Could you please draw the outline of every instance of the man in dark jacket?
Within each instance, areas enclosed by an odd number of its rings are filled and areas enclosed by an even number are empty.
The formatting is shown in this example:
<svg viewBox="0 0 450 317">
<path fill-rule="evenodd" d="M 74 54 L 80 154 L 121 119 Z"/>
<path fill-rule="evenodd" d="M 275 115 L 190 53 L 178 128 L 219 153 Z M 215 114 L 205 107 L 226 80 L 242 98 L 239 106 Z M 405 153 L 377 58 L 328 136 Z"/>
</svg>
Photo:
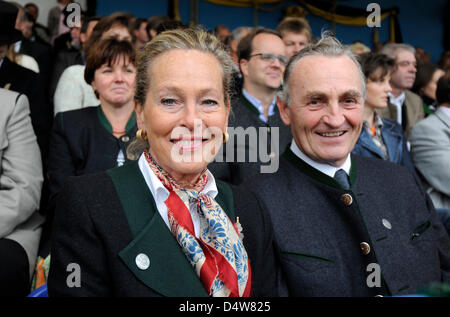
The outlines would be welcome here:
<svg viewBox="0 0 450 317">
<path fill-rule="evenodd" d="M 318 43 L 301 51 L 288 64 L 284 78 L 284 88 L 278 101 L 281 117 L 286 124 L 291 126 L 293 141 L 280 160 L 280 167 L 277 173 L 258 176 L 246 185 L 264 200 L 270 211 L 277 243 L 280 247 L 281 261 L 286 281 L 279 284 L 284 295 L 301 296 L 394 296 L 414 293 L 434 282 L 450 282 L 450 239 L 438 217 L 428 196 L 423 190 L 418 179 L 406 168 L 381 160 L 355 156 L 350 154 L 360 134 L 365 94 L 364 76 L 359 64 L 352 53 L 331 36 L 324 35 Z"/>
<path fill-rule="evenodd" d="M 22 39 L 22 35 L 15 28 L 15 23 L 18 10 L 16 7 L 1 0 L 0 19 L 0 88 L 3 88 L 25 94 L 30 102 L 30 107 L 32 124 L 36 134 L 43 159 L 45 160 L 48 148 L 49 137 L 51 129 L 52 119 L 52 110 L 47 100 L 46 95 L 38 75 L 32 71 L 10 61 L 6 56 L 7 49 L 16 42 Z"/>
<path fill-rule="evenodd" d="M 235 184 L 239 184 L 247 178 L 260 173 L 273 172 L 278 168 L 279 153 L 284 151 L 291 138 L 289 128 L 282 123 L 276 103 L 276 94 L 282 83 L 282 79 L 287 61 L 284 44 L 279 33 L 273 30 L 263 28 L 259 28 L 254 30 L 241 39 L 238 46 L 238 58 L 243 80 L 243 87 L 238 96 L 232 97 L 231 112 L 229 123 L 229 142 L 223 147 L 224 157 L 219 155 L 217 160 L 208 167 L 216 177 Z M 222 160 L 226 163 L 218 163 Z"/>
</svg>

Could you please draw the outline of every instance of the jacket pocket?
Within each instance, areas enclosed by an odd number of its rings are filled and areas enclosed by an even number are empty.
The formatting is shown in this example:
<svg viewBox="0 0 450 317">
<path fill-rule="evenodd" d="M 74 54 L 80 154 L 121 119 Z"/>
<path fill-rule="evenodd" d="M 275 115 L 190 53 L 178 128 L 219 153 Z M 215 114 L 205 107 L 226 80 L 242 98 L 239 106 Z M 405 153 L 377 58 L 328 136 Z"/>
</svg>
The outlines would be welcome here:
<svg viewBox="0 0 450 317">
<path fill-rule="evenodd" d="M 431 220 L 428 220 L 423 222 L 413 229 L 412 234 L 411 232 L 410 241 L 413 243 L 415 243 L 421 240 L 423 240 L 429 236 L 431 235 L 429 234 L 425 234 L 431 229 L 432 225 Z"/>
<path fill-rule="evenodd" d="M 292 251 L 281 251 L 281 255 L 285 263 L 289 263 L 291 265 L 298 266 L 305 271 L 309 272 L 313 272 L 319 269 L 330 266 L 335 264 L 335 261 L 333 259 L 319 255 L 305 253 Z"/>
</svg>

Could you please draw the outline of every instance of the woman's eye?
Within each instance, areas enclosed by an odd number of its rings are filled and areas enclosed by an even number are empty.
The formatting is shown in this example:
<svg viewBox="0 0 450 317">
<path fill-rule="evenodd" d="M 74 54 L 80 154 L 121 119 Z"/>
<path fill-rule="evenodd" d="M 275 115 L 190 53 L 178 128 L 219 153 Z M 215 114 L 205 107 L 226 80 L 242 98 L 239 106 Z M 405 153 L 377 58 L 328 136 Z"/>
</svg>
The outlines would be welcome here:
<svg viewBox="0 0 450 317">
<path fill-rule="evenodd" d="M 166 105 L 168 106 L 173 105 L 177 102 L 176 101 L 175 99 L 168 98 L 164 98 L 161 100 L 161 104 Z"/>
<path fill-rule="evenodd" d="M 202 103 L 202 104 L 207 105 L 214 106 L 212 105 L 217 105 L 218 103 L 217 101 L 210 99 L 206 99 L 208 100 L 204 100 Z"/>
</svg>

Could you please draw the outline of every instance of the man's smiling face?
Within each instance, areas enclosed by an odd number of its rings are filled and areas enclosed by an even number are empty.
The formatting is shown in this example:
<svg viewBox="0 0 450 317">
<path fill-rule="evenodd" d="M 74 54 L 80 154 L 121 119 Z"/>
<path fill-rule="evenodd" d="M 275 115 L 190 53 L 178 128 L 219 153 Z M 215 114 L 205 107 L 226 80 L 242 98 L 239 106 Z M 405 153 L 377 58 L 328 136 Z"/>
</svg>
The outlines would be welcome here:
<svg viewBox="0 0 450 317">
<path fill-rule="evenodd" d="M 298 61 L 293 70 L 289 80 L 290 105 L 280 108 L 280 112 L 285 123 L 291 125 L 292 132 L 295 142 L 302 152 L 315 161 L 336 166 L 342 165 L 354 146 L 360 134 L 363 120 L 363 87 L 358 69 L 354 62 L 348 57 L 343 55 L 338 57 L 316 56 L 307 56 Z"/>
</svg>

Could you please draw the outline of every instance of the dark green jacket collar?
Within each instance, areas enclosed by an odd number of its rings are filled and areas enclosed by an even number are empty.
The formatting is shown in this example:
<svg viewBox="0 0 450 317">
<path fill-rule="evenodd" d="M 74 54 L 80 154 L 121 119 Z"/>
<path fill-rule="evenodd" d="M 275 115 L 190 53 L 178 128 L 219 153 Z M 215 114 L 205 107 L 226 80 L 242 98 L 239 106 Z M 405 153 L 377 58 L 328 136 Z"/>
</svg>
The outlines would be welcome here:
<svg viewBox="0 0 450 317">
<path fill-rule="evenodd" d="M 111 125 L 107 118 L 102 110 L 101 106 L 97 106 L 97 113 L 99 120 L 101 124 L 108 132 L 112 134 L 113 130 Z M 127 123 L 125 128 L 125 132 L 127 133 L 135 126 L 136 122 L 136 115 L 134 111 L 133 111 Z"/>
<path fill-rule="evenodd" d="M 335 188 L 342 190 L 344 190 L 340 184 L 333 178 L 325 174 L 314 168 L 305 162 L 292 152 L 290 148 L 287 148 L 285 152 L 283 153 L 283 157 L 291 163 L 303 173 L 312 178 L 322 183 Z M 350 177 L 349 177 L 351 188 L 355 182 L 356 178 L 356 167 L 354 163 L 352 157 L 351 160 Z"/>
<path fill-rule="evenodd" d="M 172 297 L 189 296 L 195 297 L 208 296 L 202 284 L 176 240 L 158 213 L 154 200 L 141 173 L 137 162 L 131 162 L 119 168 L 112 169 L 107 172 L 113 181 L 120 199 L 134 238 L 125 249 L 120 252 L 119 256 L 122 260 L 138 279 L 153 290 L 163 295 Z M 217 185 L 219 193 L 215 200 L 220 204 L 231 220 L 235 221 L 233 196 L 230 187 L 223 182 L 217 181 Z M 148 269 L 144 270 L 139 269 L 136 264 L 136 257 L 140 254 L 146 254 L 150 260 L 150 265 Z"/>
</svg>

